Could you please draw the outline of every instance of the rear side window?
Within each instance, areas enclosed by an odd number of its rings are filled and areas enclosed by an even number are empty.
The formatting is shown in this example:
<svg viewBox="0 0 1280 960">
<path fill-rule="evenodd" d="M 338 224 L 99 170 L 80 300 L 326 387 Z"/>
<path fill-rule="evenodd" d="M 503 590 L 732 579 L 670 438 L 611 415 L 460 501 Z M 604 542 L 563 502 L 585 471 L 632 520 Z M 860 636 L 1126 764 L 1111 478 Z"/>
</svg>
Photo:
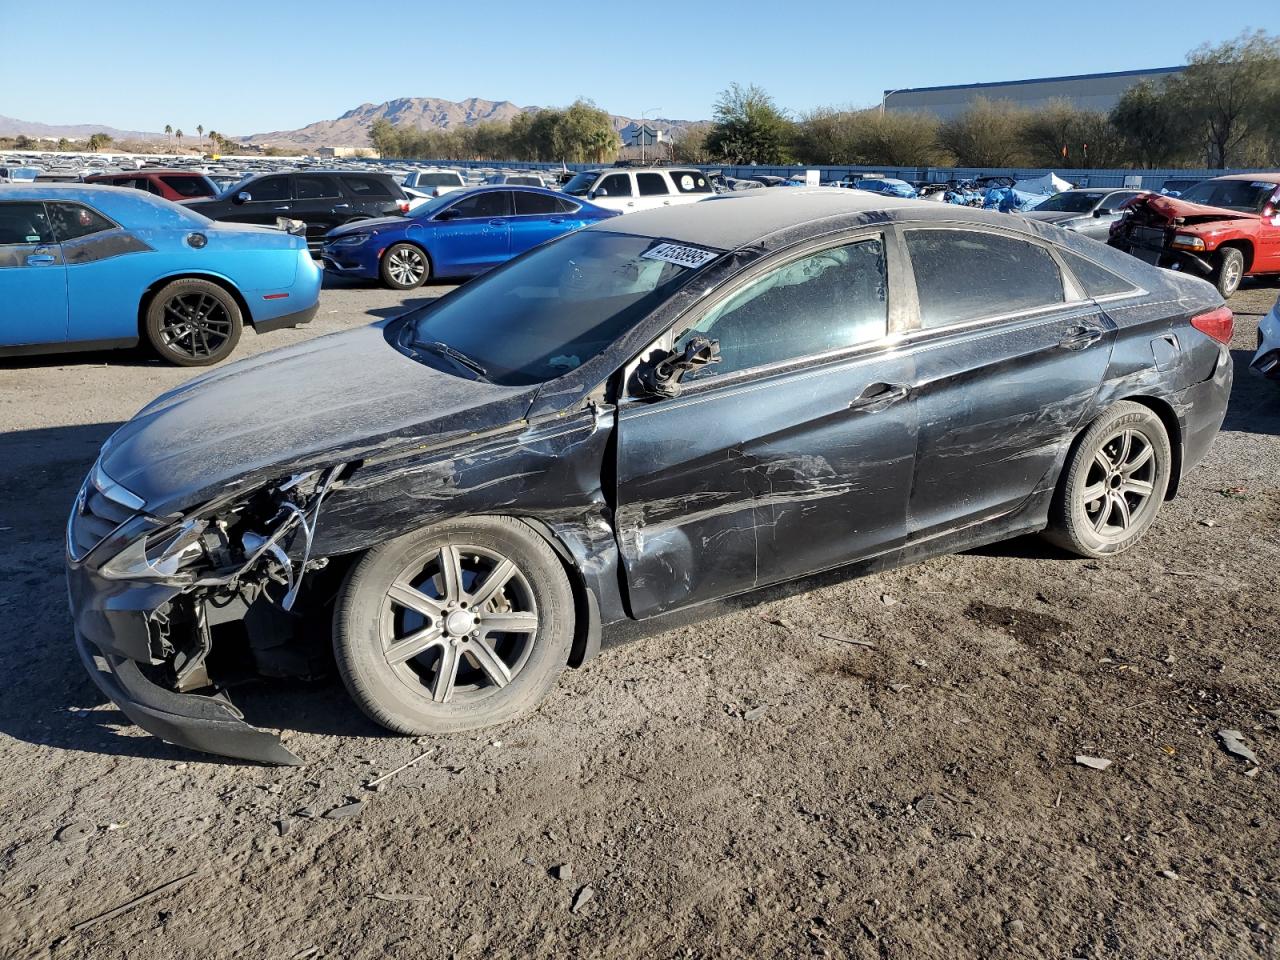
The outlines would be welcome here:
<svg viewBox="0 0 1280 960">
<path fill-rule="evenodd" d="M 0 206 L 0 245 L 22 245 L 48 243 L 53 242 L 53 236 L 43 204 L 38 202 L 2 202 Z"/>
<path fill-rule="evenodd" d="M 1082 257 L 1064 250 L 1059 250 L 1061 255 L 1086 295 L 1093 298 L 1123 294 L 1135 290 L 1134 285 L 1116 274 Z"/>
<path fill-rule="evenodd" d="M 269 201 L 285 201 L 290 199 L 290 186 L 287 178 L 282 176 L 275 176 L 252 182 L 246 185 L 242 192 L 248 192 L 253 202 Z"/>
<path fill-rule="evenodd" d="M 294 197 L 299 200 L 310 199 L 337 198 L 341 196 L 341 192 L 335 180 L 331 177 L 312 175 L 294 177 Z"/>
<path fill-rule="evenodd" d="M 912 260 L 920 309 L 921 328 L 930 329 L 982 318 L 1030 310 L 1065 302 L 1061 273 L 1047 249 L 1015 238 L 975 231 L 918 229 L 905 232 L 906 243 Z"/>
<path fill-rule="evenodd" d="M 553 196 L 525 191 L 514 191 L 515 211 L 516 216 L 560 214 L 564 212 L 561 200 Z"/>
<path fill-rule="evenodd" d="M 698 377 L 716 376 L 799 358 L 807 357 L 878 340 L 887 334 L 887 280 L 883 242 L 876 237 L 805 256 L 766 273 L 708 313 L 682 339 L 682 344 L 698 334 L 720 341 L 721 362 L 699 372 Z"/>
<path fill-rule="evenodd" d="M 670 175 L 678 193 L 705 193 L 709 194 L 714 192 L 710 184 L 702 173 L 693 171 L 673 171 Z"/>
<path fill-rule="evenodd" d="M 393 194 L 387 184 L 377 178 L 361 176 L 345 176 L 343 180 L 347 188 L 357 199 L 391 198 Z"/>
<path fill-rule="evenodd" d="M 212 196 L 215 192 L 209 182 L 200 177 L 161 176 L 160 180 L 168 187 L 183 197 L 197 197 Z"/>
<path fill-rule="evenodd" d="M 611 197 L 628 197 L 633 196 L 630 177 L 626 174 L 612 174 L 603 179 L 596 191 L 601 195 Z"/>
<path fill-rule="evenodd" d="M 657 173 L 639 173 L 637 177 L 639 195 L 646 196 L 669 195 L 670 191 L 663 176 Z"/>
<path fill-rule="evenodd" d="M 55 238 L 61 242 L 66 242 L 115 228 L 115 224 L 93 210 L 78 203 L 58 202 L 46 203 Z"/>
</svg>

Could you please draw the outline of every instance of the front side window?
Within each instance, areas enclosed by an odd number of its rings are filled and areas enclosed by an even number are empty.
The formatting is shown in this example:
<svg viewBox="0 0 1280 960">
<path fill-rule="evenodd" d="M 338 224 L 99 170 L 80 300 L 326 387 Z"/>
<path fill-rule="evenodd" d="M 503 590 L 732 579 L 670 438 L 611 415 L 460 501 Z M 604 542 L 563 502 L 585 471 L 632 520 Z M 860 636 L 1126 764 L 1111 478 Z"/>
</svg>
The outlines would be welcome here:
<svg viewBox="0 0 1280 960">
<path fill-rule="evenodd" d="M 358 199 L 390 198 L 392 194 L 387 185 L 375 177 L 353 176 L 349 175 L 343 178 L 349 191 Z"/>
<path fill-rule="evenodd" d="M 1011 237 L 977 231 L 942 229 L 918 229 L 905 232 L 906 243 L 912 260 L 919 302 L 921 328 L 930 329 L 982 318 L 1026 311 L 1064 302 L 1065 297 L 1061 274 L 1051 255 L 1043 247 Z"/>
<path fill-rule="evenodd" d="M 341 192 L 333 178 L 324 176 L 309 175 L 297 176 L 294 180 L 294 195 L 297 200 L 336 198 L 341 197 Z"/>
<path fill-rule="evenodd" d="M 629 197 L 633 195 L 630 177 L 626 174 L 613 174 L 604 178 L 597 191 L 598 195 L 612 197 Z"/>
<path fill-rule="evenodd" d="M 401 332 L 400 346 L 434 366 L 466 376 L 479 376 L 498 384 L 515 386 L 545 382 L 570 372 L 597 356 L 692 278 L 719 258 L 718 251 L 702 251 L 682 263 L 668 251 L 674 245 L 649 238 L 586 230 L 550 242 L 465 285 L 415 314 Z M 450 353 L 464 355 L 473 367 L 471 375 L 450 360 Z"/>
<path fill-rule="evenodd" d="M 811 254 L 772 270 L 715 307 L 682 337 L 681 345 L 696 334 L 719 341 L 721 362 L 702 369 L 700 377 L 720 376 L 748 369 L 826 353 L 878 340 L 887 335 L 887 276 L 883 241 L 877 237 Z"/>
<path fill-rule="evenodd" d="M 287 178 L 282 176 L 268 177 L 244 184 L 240 192 L 247 192 L 253 202 L 271 202 L 286 201 L 290 199 L 290 186 Z"/>
<path fill-rule="evenodd" d="M 50 202 L 46 204 L 55 237 L 59 242 L 66 242 L 115 228 L 115 224 L 101 215 L 87 207 L 77 203 L 61 202 Z"/>
<path fill-rule="evenodd" d="M 1108 195 L 1101 204 L 1102 207 L 1113 212 L 1118 211 L 1126 203 L 1138 195 L 1136 192 L 1119 192 Z"/>
<path fill-rule="evenodd" d="M 1074 191 L 1057 193 L 1033 208 L 1039 212 L 1089 213 L 1097 204 L 1104 194 L 1094 192 Z"/>
<path fill-rule="evenodd" d="M 53 233 L 43 204 L 39 202 L 0 202 L 0 246 L 42 244 L 54 242 Z"/>
<path fill-rule="evenodd" d="M 448 208 L 454 219 L 486 219 L 510 216 L 509 191 L 487 191 L 464 198 Z"/>
<path fill-rule="evenodd" d="M 658 173 L 641 173 L 637 175 L 638 191 L 640 196 L 664 196 L 670 193 L 664 177 Z"/>
</svg>

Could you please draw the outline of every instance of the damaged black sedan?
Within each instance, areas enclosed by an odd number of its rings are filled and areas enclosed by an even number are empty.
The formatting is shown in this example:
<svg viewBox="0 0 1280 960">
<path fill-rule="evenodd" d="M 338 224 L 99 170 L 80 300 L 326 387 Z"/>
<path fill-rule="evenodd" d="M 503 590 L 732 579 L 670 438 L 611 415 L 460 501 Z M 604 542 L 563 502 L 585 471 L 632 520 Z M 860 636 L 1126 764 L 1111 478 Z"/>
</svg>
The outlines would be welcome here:
<svg viewBox="0 0 1280 960">
<path fill-rule="evenodd" d="M 68 577 L 77 644 L 90 675 L 134 722 L 166 740 L 209 752 L 281 764 L 297 760 L 271 733 L 247 725 L 222 691 L 237 676 L 317 675 L 334 662 L 354 701 L 379 724 L 406 734 L 454 732 L 507 721 L 537 705 L 565 667 L 582 664 L 605 643 L 720 608 L 725 599 L 842 566 L 857 574 L 1038 530 L 1080 556 L 1103 557 L 1132 547 L 1219 431 L 1229 391 L 1232 316 L 1212 287 L 1051 227 L 976 210 L 834 190 L 792 190 L 664 209 L 613 219 L 538 248 L 427 306 L 383 324 L 320 338 L 236 363 L 161 396 L 110 437 L 78 496 L 67 525 Z"/>
</svg>

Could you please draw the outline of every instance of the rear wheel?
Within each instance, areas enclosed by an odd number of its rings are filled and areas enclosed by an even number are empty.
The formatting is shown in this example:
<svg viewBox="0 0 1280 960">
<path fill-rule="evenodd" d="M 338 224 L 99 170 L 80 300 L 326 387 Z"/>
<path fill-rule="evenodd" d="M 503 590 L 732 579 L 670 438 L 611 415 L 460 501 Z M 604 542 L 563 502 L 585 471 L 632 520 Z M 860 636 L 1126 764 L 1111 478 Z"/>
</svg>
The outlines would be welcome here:
<svg viewBox="0 0 1280 960">
<path fill-rule="evenodd" d="M 154 296 L 146 312 L 145 329 L 148 340 L 161 357 L 171 363 L 183 366 L 202 366 L 217 363 L 232 353 L 239 339 L 243 324 L 241 311 L 235 299 L 222 287 L 209 281 L 196 279 L 182 279 L 166 285 Z"/>
<path fill-rule="evenodd" d="M 570 656 L 574 622 L 572 592 L 562 566 L 550 548 L 524 524 L 509 517 L 451 521 L 373 548 L 351 571 L 339 597 L 335 617 L 334 643 L 338 669 L 350 694 L 369 718 L 393 731 L 409 734 L 448 733 L 509 721 L 535 707 L 551 689 Z"/>
<path fill-rule="evenodd" d="M 397 243 L 388 248 L 383 255 L 380 267 L 381 277 L 386 285 L 395 289 L 412 289 L 423 283 L 430 276 L 430 265 L 426 253 L 411 243 Z"/>
<path fill-rule="evenodd" d="M 1080 556 L 1096 558 L 1117 554 L 1131 548 L 1152 525 L 1168 488 L 1172 463 L 1171 446 L 1163 422 L 1151 409 L 1137 403 L 1122 400 L 1097 419 L 1077 441 L 1067 459 L 1051 509 L 1047 539 Z"/>
<path fill-rule="evenodd" d="M 1212 280 L 1221 295 L 1225 298 L 1229 298 L 1239 287 L 1244 275 L 1244 259 L 1243 252 L 1237 248 L 1231 247 L 1224 247 L 1218 252 L 1215 269 Z"/>
</svg>

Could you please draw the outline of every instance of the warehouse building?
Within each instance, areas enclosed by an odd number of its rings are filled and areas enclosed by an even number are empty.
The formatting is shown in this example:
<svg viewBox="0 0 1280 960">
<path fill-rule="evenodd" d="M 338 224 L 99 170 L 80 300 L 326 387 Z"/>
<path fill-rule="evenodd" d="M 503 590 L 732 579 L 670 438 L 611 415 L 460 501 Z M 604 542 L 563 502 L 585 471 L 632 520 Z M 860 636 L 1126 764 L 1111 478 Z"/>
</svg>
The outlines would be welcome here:
<svg viewBox="0 0 1280 960">
<path fill-rule="evenodd" d="M 1145 80 L 1157 81 L 1186 69 L 1180 66 L 1162 68 L 997 82 L 885 90 L 882 108 L 892 111 L 928 112 L 946 120 L 961 113 L 975 100 L 981 98 L 999 101 L 1010 101 L 1019 107 L 1035 109 L 1055 100 L 1065 100 L 1082 109 L 1109 111 L 1129 88 Z"/>
</svg>

